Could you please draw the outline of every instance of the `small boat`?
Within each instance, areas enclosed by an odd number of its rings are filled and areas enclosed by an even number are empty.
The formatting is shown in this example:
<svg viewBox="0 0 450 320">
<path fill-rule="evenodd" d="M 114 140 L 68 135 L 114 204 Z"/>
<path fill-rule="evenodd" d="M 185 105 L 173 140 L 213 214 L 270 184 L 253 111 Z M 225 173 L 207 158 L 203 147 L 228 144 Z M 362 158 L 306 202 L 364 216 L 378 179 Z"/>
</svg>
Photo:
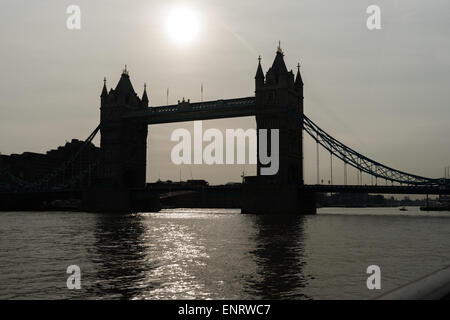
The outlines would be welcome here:
<svg viewBox="0 0 450 320">
<path fill-rule="evenodd" d="M 405 208 L 407 207 L 402 207 L 398 210 L 403 211 L 409 211 Z"/>
</svg>

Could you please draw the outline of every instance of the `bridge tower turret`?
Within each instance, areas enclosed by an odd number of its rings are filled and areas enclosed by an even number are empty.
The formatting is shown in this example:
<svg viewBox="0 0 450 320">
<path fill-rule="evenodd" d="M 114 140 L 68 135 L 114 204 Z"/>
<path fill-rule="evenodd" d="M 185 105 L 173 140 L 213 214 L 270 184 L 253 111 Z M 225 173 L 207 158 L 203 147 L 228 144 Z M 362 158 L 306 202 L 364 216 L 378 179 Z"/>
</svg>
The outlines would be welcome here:
<svg viewBox="0 0 450 320">
<path fill-rule="evenodd" d="M 108 100 L 108 94 L 106 84 L 106 76 L 104 79 L 104 84 L 101 95 L 101 107 L 105 106 L 107 104 Z"/>
<path fill-rule="evenodd" d="M 148 107 L 149 103 L 149 101 L 146 88 L 147 87 L 145 83 L 144 85 L 144 90 L 143 95 L 141 101 L 142 108 L 143 107 Z"/>
<path fill-rule="evenodd" d="M 144 188 L 146 181 L 146 163 L 147 137 L 148 131 L 147 124 L 134 120 L 124 119 L 124 116 L 131 111 L 142 109 L 148 107 L 148 97 L 145 89 L 142 100 L 138 97 L 131 83 L 129 73 L 126 66 L 116 87 L 107 93 L 105 82 L 101 97 L 101 158 L 99 178 L 102 185 L 124 190 L 140 188 Z"/>
<path fill-rule="evenodd" d="M 258 59 L 259 61 L 257 71 L 255 78 L 255 86 L 256 90 L 262 89 L 264 86 L 265 77 L 264 74 L 261 64 L 261 57 L 260 55 Z"/>
<path fill-rule="evenodd" d="M 303 82 L 300 70 L 300 62 L 297 66 L 297 73 L 295 81 L 295 88 L 299 94 L 302 100 L 302 105 L 303 103 L 303 98 L 304 100 L 303 91 L 304 84 Z"/>
<path fill-rule="evenodd" d="M 298 185 L 303 184 L 303 166 L 302 137 L 303 97 L 303 82 L 298 68 L 296 80 L 294 80 L 294 73 L 287 69 L 284 59 L 284 53 L 279 45 L 273 64 L 266 74 L 265 80 L 260 63 L 258 66 L 258 70 L 256 78 L 256 120 L 258 129 L 268 129 L 268 132 L 273 129 L 279 129 L 279 170 L 277 174 L 273 176 L 261 176 L 261 169 L 265 166 L 258 162 L 258 167 L 257 171 L 260 181 L 265 181 L 265 183 L 281 185 Z M 270 142 L 268 148 L 271 153 Z M 270 141 L 270 134 L 268 140 Z"/>
</svg>

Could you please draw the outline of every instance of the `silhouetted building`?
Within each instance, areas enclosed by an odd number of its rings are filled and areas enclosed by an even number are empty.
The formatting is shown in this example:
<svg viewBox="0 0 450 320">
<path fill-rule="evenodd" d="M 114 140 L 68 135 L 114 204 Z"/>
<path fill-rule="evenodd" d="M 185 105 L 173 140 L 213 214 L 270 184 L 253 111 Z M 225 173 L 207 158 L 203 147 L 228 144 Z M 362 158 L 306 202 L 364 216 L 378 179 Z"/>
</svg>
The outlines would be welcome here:
<svg viewBox="0 0 450 320">
<path fill-rule="evenodd" d="M 67 142 L 65 145 L 49 151 L 44 154 L 39 153 L 27 152 L 20 154 L 4 155 L 0 155 L 0 185 L 2 189 L 14 188 L 14 185 L 32 183 L 37 182 L 53 173 L 69 160 L 74 159 L 60 175 L 59 179 L 70 179 L 89 169 L 89 167 L 98 162 L 100 149 L 91 143 L 85 146 L 82 153 L 77 154 L 85 143 L 74 138 L 71 142 Z M 78 157 L 74 158 L 78 154 Z"/>
</svg>

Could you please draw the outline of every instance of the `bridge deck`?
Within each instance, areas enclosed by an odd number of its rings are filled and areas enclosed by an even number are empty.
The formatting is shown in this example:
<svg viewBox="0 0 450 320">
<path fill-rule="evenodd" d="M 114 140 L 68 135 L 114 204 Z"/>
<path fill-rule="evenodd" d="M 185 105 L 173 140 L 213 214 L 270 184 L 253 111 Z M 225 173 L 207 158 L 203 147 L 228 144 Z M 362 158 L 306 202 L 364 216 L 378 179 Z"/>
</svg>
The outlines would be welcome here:
<svg viewBox="0 0 450 320">
<path fill-rule="evenodd" d="M 450 188 L 446 188 L 438 186 L 375 186 L 369 185 L 365 186 L 355 185 L 304 185 L 299 187 L 300 190 L 311 191 L 321 193 L 359 193 L 382 194 L 409 194 L 450 195 Z M 238 189 L 242 188 L 242 184 L 234 184 L 236 185 L 218 186 L 189 186 L 183 185 L 161 186 L 153 186 L 148 189 L 158 192 L 166 191 L 195 190 L 215 189 L 222 190 Z"/>
<path fill-rule="evenodd" d="M 255 116 L 255 97 L 248 97 L 244 98 L 232 99 L 192 103 L 184 101 L 176 105 L 156 107 L 150 107 L 145 110 L 134 111 L 128 114 L 123 118 L 141 120 L 149 124 L 157 124 L 179 122 L 199 120 L 207 120 L 223 118 L 227 118 L 251 116 Z"/>
<path fill-rule="evenodd" d="M 437 195 L 439 194 L 446 195 L 450 194 L 450 188 L 447 188 L 439 186 L 395 186 L 355 185 L 305 185 L 300 188 L 305 190 L 324 193 L 361 193 L 384 194 L 422 194 Z"/>
</svg>

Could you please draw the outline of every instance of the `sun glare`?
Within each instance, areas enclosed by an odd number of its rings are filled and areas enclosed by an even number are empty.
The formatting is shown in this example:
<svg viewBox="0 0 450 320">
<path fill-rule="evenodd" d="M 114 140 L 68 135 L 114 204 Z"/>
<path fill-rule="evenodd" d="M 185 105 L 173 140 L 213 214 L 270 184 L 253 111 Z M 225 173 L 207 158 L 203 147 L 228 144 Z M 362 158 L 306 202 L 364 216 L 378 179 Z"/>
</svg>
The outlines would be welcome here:
<svg viewBox="0 0 450 320">
<path fill-rule="evenodd" d="M 172 9 L 169 14 L 167 18 L 166 25 L 168 33 L 172 41 L 180 45 L 186 44 L 191 42 L 195 39 L 199 32 L 200 25 L 199 21 L 198 16 L 195 11 L 188 8 L 183 8 L 179 7 L 181 8 Z"/>
</svg>

